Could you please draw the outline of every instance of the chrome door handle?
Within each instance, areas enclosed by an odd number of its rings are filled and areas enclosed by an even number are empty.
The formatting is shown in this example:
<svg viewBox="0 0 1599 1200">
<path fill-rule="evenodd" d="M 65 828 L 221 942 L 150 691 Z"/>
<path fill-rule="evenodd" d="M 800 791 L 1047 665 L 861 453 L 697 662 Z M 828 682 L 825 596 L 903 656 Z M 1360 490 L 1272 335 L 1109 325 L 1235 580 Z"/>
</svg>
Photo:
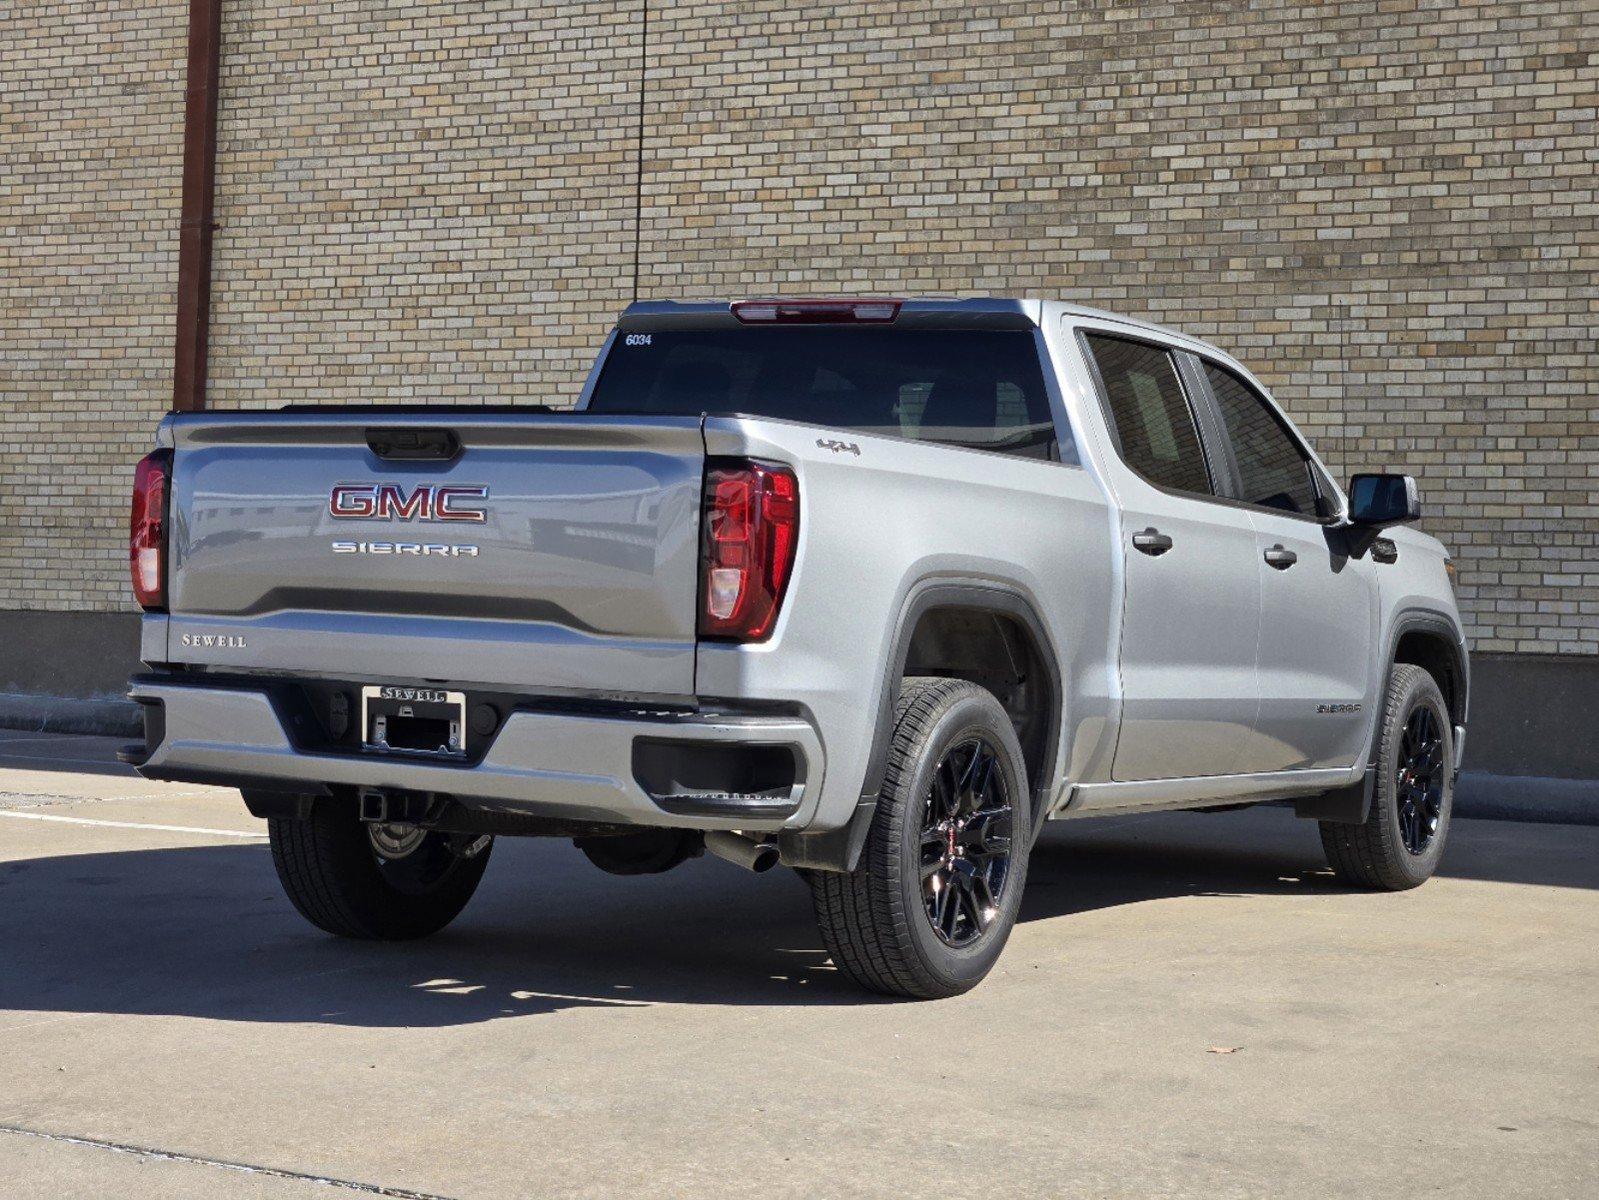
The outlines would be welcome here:
<svg viewBox="0 0 1599 1200">
<path fill-rule="evenodd" d="M 1144 531 L 1133 535 L 1132 542 L 1135 548 L 1148 555 L 1157 557 L 1172 549 L 1174 543 L 1172 537 L 1160 533 L 1151 526 Z"/>
<path fill-rule="evenodd" d="M 1279 544 L 1271 547 L 1264 552 L 1264 557 L 1267 564 L 1278 570 L 1286 570 L 1298 561 L 1298 555 Z"/>
</svg>

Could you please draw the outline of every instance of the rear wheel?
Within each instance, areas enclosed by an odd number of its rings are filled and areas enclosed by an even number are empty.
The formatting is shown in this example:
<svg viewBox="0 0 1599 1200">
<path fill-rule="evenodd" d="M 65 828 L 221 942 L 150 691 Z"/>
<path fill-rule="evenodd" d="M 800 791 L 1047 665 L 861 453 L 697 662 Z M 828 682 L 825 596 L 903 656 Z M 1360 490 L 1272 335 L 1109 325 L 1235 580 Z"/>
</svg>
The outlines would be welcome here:
<svg viewBox="0 0 1599 1200">
<path fill-rule="evenodd" d="M 481 881 L 493 840 L 486 836 L 428 831 L 412 825 L 362 823 L 352 808 L 325 802 L 314 804 L 307 819 L 275 818 L 268 822 L 274 862 L 284 890 L 299 912 L 314 925 L 337 936 L 373 940 L 399 940 L 423 937 L 442 929 L 461 912 Z"/>
<path fill-rule="evenodd" d="M 1363 825 L 1321 822 L 1320 832 L 1328 860 L 1339 880 L 1352 886 L 1391 891 L 1415 888 L 1433 874 L 1442 855 L 1452 807 L 1453 785 L 1453 731 L 1447 705 L 1435 680 L 1424 669 L 1407 663 L 1394 666 L 1386 695 L 1372 807 Z"/>
<path fill-rule="evenodd" d="M 975 684 L 958 680 L 920 677 L 906 680 L 896 709 L 892 746 L 873 822 L 857 869 L 850 873 L 815 872 L 810 879 L 821 934 L 836 966 L 862 986 L 881 993 L 914 998 L 940 998 L 965 992 L 982 980 L 994 965 L 1014 925 L 1026 876 L 1030 808 L 1024 759 L 1010 719 L 993 695 Z"/>
</svg>

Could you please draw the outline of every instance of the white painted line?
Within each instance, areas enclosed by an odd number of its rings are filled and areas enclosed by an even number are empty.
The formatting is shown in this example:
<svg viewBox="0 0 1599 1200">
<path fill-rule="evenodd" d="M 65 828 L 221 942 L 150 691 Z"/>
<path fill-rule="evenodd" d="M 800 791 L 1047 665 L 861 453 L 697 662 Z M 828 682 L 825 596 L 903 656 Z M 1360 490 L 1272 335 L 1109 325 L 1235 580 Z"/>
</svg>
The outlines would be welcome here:
<svg viewBox="0 0 1599 1200">
<path fill-rule="evenodd" d="M 267 834 L 242 831 L 103 820 L 7 810 L 0 810 L 0 817 L 93 826 L 205 835 L 252 840 L 267 840 Z"/>
<path fill-rule="evenodd" d="M 0 731 L 0 745 L 36 744 L 53 745 L 64 745 L 71 741 L 81 742 L 90 741 L 115 742 L 119 745 L 126 744 L 129 739 L 124 737 L 51 733 L 28 731 Z"/>
<path fill-rule="evenodd" d="M 33 754 L 7 754 L 0 750 L 0 763 L 17 770 L 42 771 L 59 771 L 63 764 L 97 768 L 95 772 L 118 776 L 134 774 L 131 768 L 123 772 L 114 760 L 80 758 L 60 756 L 48 756 Z"/>
</svg>

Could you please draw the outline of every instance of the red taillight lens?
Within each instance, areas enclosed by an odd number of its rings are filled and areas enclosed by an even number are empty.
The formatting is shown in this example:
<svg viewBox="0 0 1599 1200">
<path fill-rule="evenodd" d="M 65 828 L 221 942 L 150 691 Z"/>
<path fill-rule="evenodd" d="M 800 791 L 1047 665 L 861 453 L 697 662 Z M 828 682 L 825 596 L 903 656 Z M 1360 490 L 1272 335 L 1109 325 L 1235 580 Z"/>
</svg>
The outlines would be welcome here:
<svg viewBox="0 0 1599 1200">
<path fill-rule="evenodd" d="M 131 504 L 129 555 L 133 590 L 137 602 L 146 609 L 163 607 L 165 602 L 165 514 L 170 452 L 163 450 L 146 455 L 137 465 Z"/>
<path fill-rule="evenodd" d="M 794 562 L 799 514 L 797 477 L 788 468 L 758 461 L 711 461 L 706 474 L 702 596 L 699 624 L 700 636 L 750 641 L 764 640 L 772 630 Z"/>
</svg>

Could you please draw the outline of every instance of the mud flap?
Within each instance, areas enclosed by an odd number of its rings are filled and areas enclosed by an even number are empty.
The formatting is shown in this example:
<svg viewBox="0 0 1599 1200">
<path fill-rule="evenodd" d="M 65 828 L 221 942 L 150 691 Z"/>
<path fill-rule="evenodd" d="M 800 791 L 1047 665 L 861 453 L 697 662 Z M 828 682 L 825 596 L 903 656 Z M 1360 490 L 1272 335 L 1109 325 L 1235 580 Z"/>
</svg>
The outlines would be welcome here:
<svg viewBox="0 0 1599 1200">
<path fill-rule="evenodd" d="M 778 838 L 781 864 L 794 868 L 849 873 L 858 864 L 875 812 L 877 796 L 862 797 L 849 822 L 839 829 L 818 833 L 783 831 Z"/>
<path fill-rule="evenodd" d="M 1356 825 L 1363 824 L 1368 817 L 1375 787 L 1376 773 L 1374 767 L 1368 767 L 1360 781 L 1342 788 L 1311 796 L 1299 798 L 1294 801 L 1295 813 L 1297 817 L 1330 822 Z"/>
</svg>

